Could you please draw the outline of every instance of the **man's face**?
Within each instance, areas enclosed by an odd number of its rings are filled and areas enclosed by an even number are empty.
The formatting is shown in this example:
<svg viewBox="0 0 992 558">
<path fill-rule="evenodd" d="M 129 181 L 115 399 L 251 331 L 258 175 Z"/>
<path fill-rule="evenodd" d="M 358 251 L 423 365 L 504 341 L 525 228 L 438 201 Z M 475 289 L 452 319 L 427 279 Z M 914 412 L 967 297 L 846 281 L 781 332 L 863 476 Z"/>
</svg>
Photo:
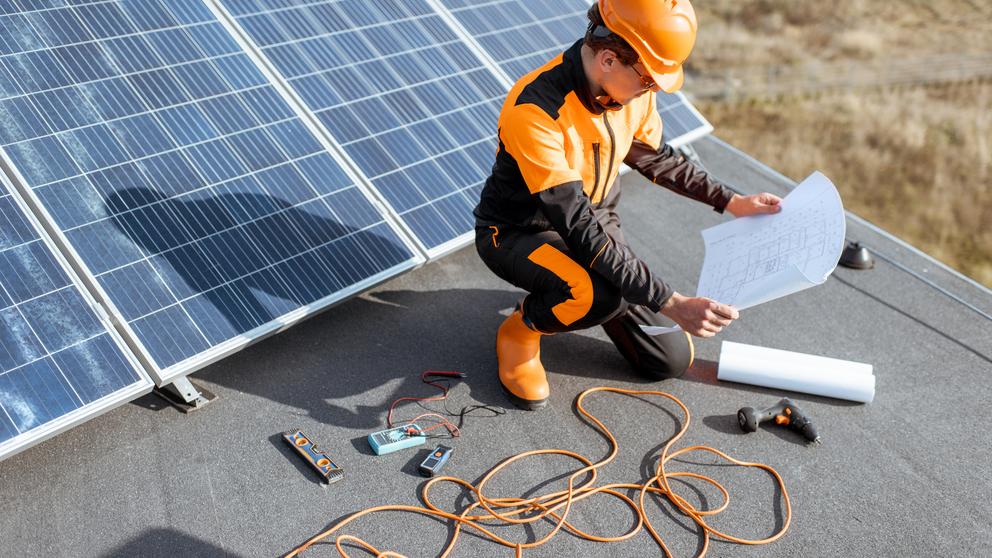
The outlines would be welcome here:
<svg viewBox="0 0 992 558">
<path fill-rule="evenodd" d="M 623 64 L 611 51 L 603 51 L 601 60 L 603 71 L 603 78 L 600 84 L 603 90 L 616 102 L 625 105 L 649 91 L 659 91 L 659 87 L 651 78 L 646 69 L 639 61 L 631 65 Z"/>
</svg>

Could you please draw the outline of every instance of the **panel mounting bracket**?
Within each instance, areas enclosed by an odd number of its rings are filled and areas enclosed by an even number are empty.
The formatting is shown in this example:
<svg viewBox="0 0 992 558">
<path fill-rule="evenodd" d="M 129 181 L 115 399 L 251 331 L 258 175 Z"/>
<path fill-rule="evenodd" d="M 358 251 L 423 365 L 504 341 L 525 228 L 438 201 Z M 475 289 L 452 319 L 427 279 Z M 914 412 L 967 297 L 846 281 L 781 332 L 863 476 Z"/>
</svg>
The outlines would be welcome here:
<svg viewBox="0 0 992 558">
<path fill-rule="evenodd" d="M 183 376 L 175 379 L 170 383 L 154 390 L 154 392 L 164 399 L 181 412 L 188 413 L 201 409 L 216 399 L 216 395 L 200 386 L 194 385 L 187 377 Z"/>
</svg>

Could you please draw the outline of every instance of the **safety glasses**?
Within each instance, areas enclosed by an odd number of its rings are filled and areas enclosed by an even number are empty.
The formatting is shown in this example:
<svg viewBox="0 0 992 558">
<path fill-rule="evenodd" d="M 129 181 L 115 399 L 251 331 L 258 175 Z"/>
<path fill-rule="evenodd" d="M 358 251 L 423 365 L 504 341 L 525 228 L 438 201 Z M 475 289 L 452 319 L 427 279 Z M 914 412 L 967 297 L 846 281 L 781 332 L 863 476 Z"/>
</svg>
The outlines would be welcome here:
<svg viewBox="0 0 992 558">
<path fill-rule="evenodd" d="M 636 63 L 628 66 L 638 75 L 642 86 L 645 90 L 654 91 L 656 92 L 660 90 L 660 86 L 648 75 L 642 74 L 637 68 Z"/>
</svg>

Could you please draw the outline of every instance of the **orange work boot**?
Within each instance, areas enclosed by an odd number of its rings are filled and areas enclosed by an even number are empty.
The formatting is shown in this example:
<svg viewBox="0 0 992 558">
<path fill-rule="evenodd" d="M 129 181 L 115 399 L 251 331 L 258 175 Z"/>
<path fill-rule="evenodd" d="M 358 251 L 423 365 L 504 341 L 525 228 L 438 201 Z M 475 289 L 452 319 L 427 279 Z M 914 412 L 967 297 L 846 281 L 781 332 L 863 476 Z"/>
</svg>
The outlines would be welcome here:
<svg viewBox="0 0 992 558">
<path fill-rule="evenodd" d="M 500 384 L 511 400 L 517 407 L 527 410 L 536 410 L 546 405 L 549 394 L 549 386 L 546 379 L 545 369 L 540 361 L 540 343 L 541 333 L 530 328 L 524 321 L 520 310 L 515 310 L 500 326 L 497 336 L 497 352 Z"/>
</svg>

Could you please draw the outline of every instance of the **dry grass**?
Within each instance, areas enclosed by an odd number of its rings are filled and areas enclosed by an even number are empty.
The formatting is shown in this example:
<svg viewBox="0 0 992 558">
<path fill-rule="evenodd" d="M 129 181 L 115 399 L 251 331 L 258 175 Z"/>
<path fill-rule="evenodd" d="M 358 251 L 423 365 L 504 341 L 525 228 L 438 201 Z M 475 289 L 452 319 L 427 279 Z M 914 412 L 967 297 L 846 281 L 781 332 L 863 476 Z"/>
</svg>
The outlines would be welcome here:
<svg viewBox="0 0 992 558">
<path fill-rule="evenodd" d="M 879 90 L 755 103 L 696 102 L 720 136 L 794 179 L 802 179 L 813 170 L 821 170 L 837 184 L 847 209 L 859 214 L 986 285 L 992 285 L 992 83 L 973 83 L 901 90 Z M 712 74 L 753 66 L 757 72 L 771 64 L 784 65 L 857 60 L 928 57 L 939 54 L 992 52 L 992 2 L 985 0 L 903 0 L 888 2 L 853 0 L 826 2 L 818 0 L 714 0 L 695 3 L 701 26 L 699 41 L 691 59 L 691 71 Z"/>
<path fill-rule="evenodd" d="M 687 66 L 693 72 L 708 73 L 753 66 L 758 72 L 768 65 L 790 65 L 813 61 L 828 62 L 870 59 L 876 57 L 926 58 L 942 54 L 986 53 L 992 51 L 992 2 L 986 0 L 840 0 L 701 0 L 693 3 L 701 26 L 697 44 Z"/>
</svg>

